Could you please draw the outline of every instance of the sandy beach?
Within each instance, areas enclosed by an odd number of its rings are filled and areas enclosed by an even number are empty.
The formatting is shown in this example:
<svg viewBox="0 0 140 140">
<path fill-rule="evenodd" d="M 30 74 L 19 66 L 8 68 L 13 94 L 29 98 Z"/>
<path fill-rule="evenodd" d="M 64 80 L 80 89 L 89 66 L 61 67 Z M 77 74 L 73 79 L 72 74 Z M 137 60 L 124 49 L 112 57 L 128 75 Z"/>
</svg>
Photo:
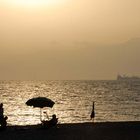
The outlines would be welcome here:
<svg viewBox="0 0 140 140">
<path fill-rule="evenodd" d="M 60 139 L 65 140 L 140 140 L 140 122 L 135 122 L 112 122 L 92 123 L 84 123 L 64 124 L 58 124 L 57 128 L 43 129 L 42 129 L 40 125 L 24 126 L 8 126 L 6 130 L 2 131 L 0 131 L 0 139 L 3 140 L 28 140 L 56 140 Z"/>
</svg>

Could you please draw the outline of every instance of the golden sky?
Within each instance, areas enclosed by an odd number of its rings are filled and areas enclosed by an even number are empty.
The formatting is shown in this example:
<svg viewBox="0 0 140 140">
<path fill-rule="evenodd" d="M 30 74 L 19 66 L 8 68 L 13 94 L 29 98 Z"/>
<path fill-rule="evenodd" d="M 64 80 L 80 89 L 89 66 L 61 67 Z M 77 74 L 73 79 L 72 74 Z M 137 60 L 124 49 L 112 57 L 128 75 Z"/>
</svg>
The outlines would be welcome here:
<svg viewBox="0 0 140 140">
<path fill-rule="evenodd" d="M 140 67 L 138 63 L 140 51 L 140 1 L 138 0 L 0 0 L 0 75 L 1 79 L 68 79 L 113 79 L 119 73 L 123 73 L 135 75 L 140 75 Z"/>
</svg>

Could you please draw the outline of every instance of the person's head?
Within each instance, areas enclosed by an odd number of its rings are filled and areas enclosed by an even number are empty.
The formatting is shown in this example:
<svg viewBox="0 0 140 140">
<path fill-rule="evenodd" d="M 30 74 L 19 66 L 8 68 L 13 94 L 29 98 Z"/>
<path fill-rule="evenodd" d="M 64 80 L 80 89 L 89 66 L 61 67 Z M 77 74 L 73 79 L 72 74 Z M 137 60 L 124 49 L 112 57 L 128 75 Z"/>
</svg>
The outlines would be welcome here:
<svg viewBox="0 0 140 140">
<path fill-rule="evenodd" d="M 54 114 L 53 113 L 52 118 L 56 118 L 56 115 Z"/>
<path fill-rule="evenodd" d="M 1 103 L 0 106 L 1 109 L 3 107 L 3 103 Z"/>
<path fill-rule="evenodd" d="M 7 120 L 8 118 L 6 115 L 4 119 Z"/>
</svg>

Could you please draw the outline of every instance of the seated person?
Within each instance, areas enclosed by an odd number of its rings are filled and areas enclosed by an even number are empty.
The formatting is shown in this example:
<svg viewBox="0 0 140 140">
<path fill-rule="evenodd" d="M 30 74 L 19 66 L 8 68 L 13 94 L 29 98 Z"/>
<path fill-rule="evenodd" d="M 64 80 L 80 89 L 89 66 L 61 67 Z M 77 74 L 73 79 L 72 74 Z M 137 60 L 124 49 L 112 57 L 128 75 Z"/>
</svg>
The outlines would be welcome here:
<svg viewBox="0 0 140 140">
<path fill-rule="evenodd" d="M 43 128 L 44 127 L 49 127 L 56 126 L 58 122 L 58 117 L 57 119 L 55 113 L 53 116 L 52 114 L 52 119 L 48 121 L 42 121 Z"/>
<path fill-rule="evenodd" d="M 58 120 L 58 117 L 57 119 L 55 113 L 53 116 L 52 114 L 52 118 L 49 122 L 49 124 L 53 125 L 53 126 L 57 124 Z"/>
<path fill-rule="evenodd" d="M 8 117 L 6 116 L 0 119 L 0 124 L 2 129 L 5 129 L 7 125 L 7 121 Z"/>
</svg>

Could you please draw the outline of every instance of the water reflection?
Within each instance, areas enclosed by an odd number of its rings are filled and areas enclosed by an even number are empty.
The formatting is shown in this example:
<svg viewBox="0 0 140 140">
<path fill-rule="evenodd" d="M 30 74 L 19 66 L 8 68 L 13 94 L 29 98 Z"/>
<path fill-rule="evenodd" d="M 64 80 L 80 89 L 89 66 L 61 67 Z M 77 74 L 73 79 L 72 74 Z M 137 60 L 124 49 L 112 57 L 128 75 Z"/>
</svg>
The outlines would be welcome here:
<svg viewBox="0 0 140 140">
<path fill-rule="evenodd" d="M 49 98 L 56 102 L 56 103 L 52 109 L 44 108 L 50 116 L 55 113 L 59 117 L 59 122 L 63 123 L 78 122 L 83 122 L 90 121 L 90 115 L 92 108 L 92 102 L 95 101 L 95 108 L 96 114 L 95 121 L 115 121 L 140 120 L 140 98 L 139 94 L 140 88 L 140 82 L 132 83 L 113 81 L 14 81 L 6 82 L 0 81 L 0 102 L 4 102 L 5 113 L 9 118 L 7 123 L 14 124 L 22 125 L 31 124 L 36 124 L 40 123 L 40 108 L 33 108 L 25 105 L 26 101 L 31 98 L 40 96 L 44 96 Z"/>
</svg>

